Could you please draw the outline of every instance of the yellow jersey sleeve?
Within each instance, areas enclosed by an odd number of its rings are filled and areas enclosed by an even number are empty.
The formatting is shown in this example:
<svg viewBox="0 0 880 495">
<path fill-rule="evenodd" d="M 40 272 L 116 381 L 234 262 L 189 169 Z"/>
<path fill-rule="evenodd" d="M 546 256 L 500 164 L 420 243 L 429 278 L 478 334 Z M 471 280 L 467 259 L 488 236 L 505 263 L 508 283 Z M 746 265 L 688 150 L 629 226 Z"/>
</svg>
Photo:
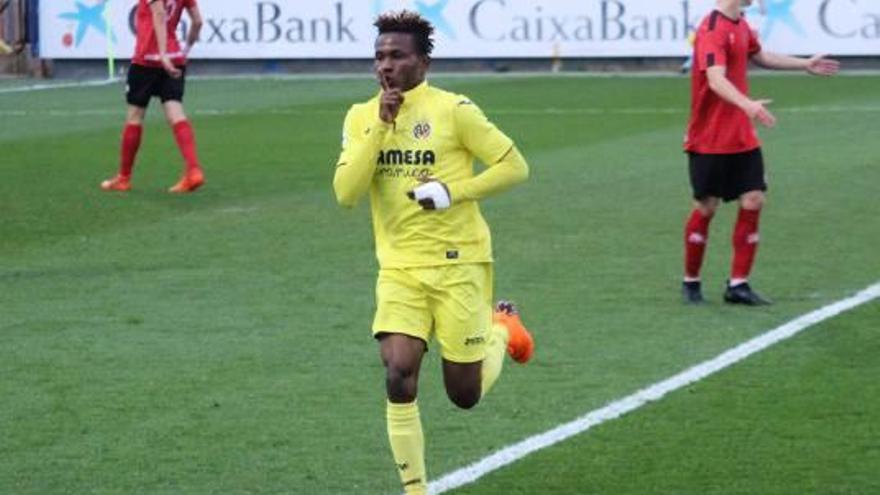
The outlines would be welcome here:
<svg viewBox="0 0 880 495">
<path fill-rule="evenodd" d="M 528 175 L 528 166 L 524 158 L 514 145 L 512 140 L 491 123 L 481 110 L 469 100 L 463 98 L 454 109 L 453 117 L 457 135 L 460 141 L 471 154 L 485 164 L 488 168 L 476 176 L 447 184 L 453 203 L 461 201 L 478 200 L 503 191 L 527 179 Z"/>
<path fill-rule="evenodd" d="M 347 113 L 343 127 L 342 148 L 337 162 L 333 185 L 338 203 L 347 207 L 354 207 L 370 188 L 376 168 L 377 158 L 383 142 L 385 138 L 392 129 L 392 125 L 384 122 L 378 117 L 378 110 L 371 112 L 373 105 L 354 105 Z"/>
</svg>

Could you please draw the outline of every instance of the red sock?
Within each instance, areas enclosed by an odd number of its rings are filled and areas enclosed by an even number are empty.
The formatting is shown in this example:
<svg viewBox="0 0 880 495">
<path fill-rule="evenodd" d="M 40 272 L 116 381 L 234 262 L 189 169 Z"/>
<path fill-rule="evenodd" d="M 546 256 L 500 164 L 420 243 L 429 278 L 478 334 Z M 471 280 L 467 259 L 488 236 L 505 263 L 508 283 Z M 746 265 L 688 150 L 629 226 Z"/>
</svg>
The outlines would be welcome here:
<svg viewBox="0 0 880 495">
<path fill-rule="evenodd" d="M 119 175 L 126 177 L 131 176 L 135 160 L 141 141 L 143 129 L 142 125 L 138 124 L 127 123 L 124 127 L 121 140 L 120 163 Z"/>
<path fill-rule="evenodd" d="M 685 243 L 685 278 L 693 280 L 699 279 L 701 266 L 703 261 L 705 250 L 708 240 L 709 225 L 713 216 L 704 216 L 698 209 L 694 209 L 689 218 L 686 225 L 684 237 Z"/>
<path fill-rule="evenodd" d="M 740 208 L 733 234 L 733 247 L 734 251 L 731 272 L 731 280 L 738 279 L 747 279 L 750 273 L 755 257 L 759 242 L 759 235 L 758 231 L 760 210 L 748 210 Z"/>
<path fill-rule="evenodd" d="M 186 163 L 187 172 L 201 168 L 200 167 L 196 150 L 194 133 L 191 125 L 188 120 L 183 120 L 173 125 L 173 130 L 178 147 Z"/>
</svg>

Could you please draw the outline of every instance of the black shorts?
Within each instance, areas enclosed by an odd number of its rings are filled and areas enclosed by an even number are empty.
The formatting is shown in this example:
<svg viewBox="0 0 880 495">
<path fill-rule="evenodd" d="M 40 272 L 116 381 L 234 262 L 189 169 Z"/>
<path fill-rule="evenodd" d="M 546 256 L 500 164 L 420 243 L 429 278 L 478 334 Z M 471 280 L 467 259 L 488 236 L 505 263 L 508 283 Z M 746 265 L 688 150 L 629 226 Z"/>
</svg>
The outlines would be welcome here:
<svg viewBox="0 0 880 495">
<path fill-rule="evenodd" d="M 708 197 L 718 197 L 727 202 L 737 199 L 743 194 L 752 191 L 766 191 L 767 187 L 762 153 L 760 148 L 747 152 L 731 154 L 702 154 L 688 151 L 689 161 L 690 180 L 694 199 L 702 200 Z"/>
<path fill-rule="evenodd" d="M 176 79 L 171 77 L 162 67 L 148 67 L 136 64 L 132 64 L 129 69 L 127 79 L 126 100 L 128 104 L 142 108 L 146 108 L 151 98 L 155 96 L 160 98 L 162 102 L 173 101 L 182 102 L 184 97 L 186 68 L 182 66 L 178 67 L 182 72 L 181 77 Z"/>
</svg>

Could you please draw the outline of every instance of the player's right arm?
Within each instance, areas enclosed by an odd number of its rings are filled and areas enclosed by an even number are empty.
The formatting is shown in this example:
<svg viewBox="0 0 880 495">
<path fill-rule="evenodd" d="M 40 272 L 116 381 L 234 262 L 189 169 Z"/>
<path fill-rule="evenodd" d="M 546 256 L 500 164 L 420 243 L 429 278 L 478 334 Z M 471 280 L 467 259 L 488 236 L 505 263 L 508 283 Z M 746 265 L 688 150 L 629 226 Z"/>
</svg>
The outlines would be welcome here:
<svg viewBox="0 0 880 495">
<path fill-rule="evenodd" d="M 354 207 L 369 189 L 376 167 L 378 155 L 382 144 L 388 134 L 393 128 L 393 124 L 384 122 L 374 113 L 367 114 L 357 106 L 351 108 L 346 116 L 343 128 L 342 149 L 337 164 L 333 185 L 337 201 L 341 205 L 349 208 Z"/>
<path fill-rule="evenodd" d="M 181 71 L 172 64 L 167 52 L 167 22 L 165 4 L 164 0 L 149 0 L 149 4 L 152 17 L 152 23 L 159 51 L 160 60 L 163 67 L 168 74 L 175 78 L 181 77 Z"/>
<path fill-rule="evenodd" d="M 708 68 L 706 72 L 708 83 L 711 90 L 724 100 L 740 108 L 752 119 L 756 119 L 762 124 L 768 127 L 774 126 L 776 122 L 775 117 L 764 107 L 772 101 L 768 100 L 753 100 L 748 97 L 737 89 L 734 85 L 726 76 L 726 68 L 722 66 L 714 66 Z"/>
<path fill-rule="evenodd" d="M 197 4 L 194 1 L 187 5 L 186 9 L 191 21 L 191 25 L 187 35 L 185 51 L 189 52 L 194 44 L 200 40 L 200 33 L 203 26 L 203 19 Z"/>
<path fill-rule="evenodd" d="M 764 107 L 770 100 L 753 100 L 739 90 L 727 77 L 728 42 L 729 38 L 728 33 L 720 29 L 714 30 L 700 30 L 696 45 L 697 60 L 695 61 L 696 69 L 705 72 L 709 88 L 723 100 L 741 109 L 752 119 L 758 120 L 763 125 L 771 127 L 775 124 L 776 118 Z M 759 52 L 761 48 L 756 36 L 753 32 L 749 41 L 749 53 Z"/>
</svg>

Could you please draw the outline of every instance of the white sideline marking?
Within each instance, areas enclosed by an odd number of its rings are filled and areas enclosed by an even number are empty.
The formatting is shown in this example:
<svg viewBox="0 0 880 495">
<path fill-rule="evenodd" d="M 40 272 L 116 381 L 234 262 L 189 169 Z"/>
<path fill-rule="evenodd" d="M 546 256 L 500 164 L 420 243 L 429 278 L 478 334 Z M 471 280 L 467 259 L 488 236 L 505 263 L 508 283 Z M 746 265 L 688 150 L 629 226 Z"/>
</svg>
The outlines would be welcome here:
<svg viewBox="0 0 880 495">
<path fill-rule="evenodd" d="M 0 88 L 0 94 L 18 93 L 38 91 L 46 90 L 59 89 L 102 86 L 117 83 L 117 80 L 97 80 L 95 81 L 81 81 L 65 83 L 44 83 L 6 88 Z"/>
<path fill-rule="evenodd" d="M 429 484 L 429 493 L 437 495 L 471 483 L 488 474 L 531 454 L 586 431 L 595 426 L 617 418 L 653 401 L 657 401 L 669 393 L 705 378 L 799 333 L 812 326 L 880 297 L 880 281 L 853 296 L 828 305 L 801 316 L 748 341 L 726 351 L 714 358 L 703 362 L 667 379 L 649 386 L 567 423 L 504 448 L 472 464 L 442 476 Z"/>
</svg>

